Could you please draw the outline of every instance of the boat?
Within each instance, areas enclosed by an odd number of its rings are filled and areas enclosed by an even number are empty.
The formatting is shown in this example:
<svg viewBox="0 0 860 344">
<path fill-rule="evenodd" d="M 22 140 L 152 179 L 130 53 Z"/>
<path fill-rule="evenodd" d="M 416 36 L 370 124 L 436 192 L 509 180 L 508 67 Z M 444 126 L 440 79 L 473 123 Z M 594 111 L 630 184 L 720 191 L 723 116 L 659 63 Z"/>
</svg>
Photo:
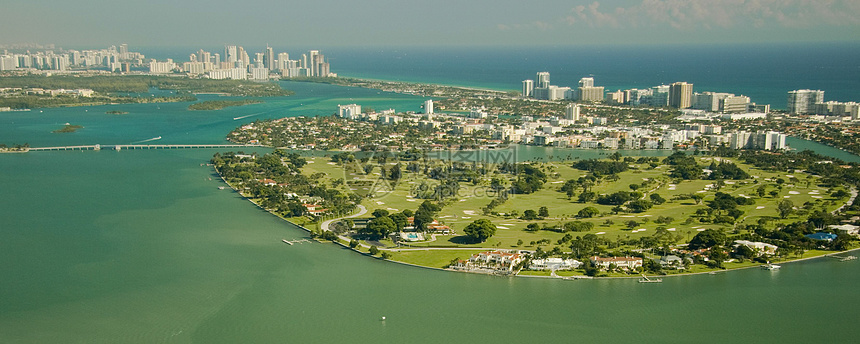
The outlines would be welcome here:
<svg viewBox="0 0 860 344">
<path fill-rule="evenodd" d="M 289 245 L 293 245 L 293 243 L 285 239 L 282 239 L 283 242 L 289 244 Z"/>
<path fill-rule="evenodd" d="M 761 265 L 762 268 L 768 270 L 777 270 L 781 268 L 781 266 L 779 265 L 768 263 L 764 265 Z"/>
<path fill-rule="evenodd" d="M 661 283 L 662 281 L 662 279 L 658 278 L 653 279 L 649 279 L 646 275 L 642 274 L 642 278 L 641 278 L 637 281 L 640 283 Z"/>
</svg>

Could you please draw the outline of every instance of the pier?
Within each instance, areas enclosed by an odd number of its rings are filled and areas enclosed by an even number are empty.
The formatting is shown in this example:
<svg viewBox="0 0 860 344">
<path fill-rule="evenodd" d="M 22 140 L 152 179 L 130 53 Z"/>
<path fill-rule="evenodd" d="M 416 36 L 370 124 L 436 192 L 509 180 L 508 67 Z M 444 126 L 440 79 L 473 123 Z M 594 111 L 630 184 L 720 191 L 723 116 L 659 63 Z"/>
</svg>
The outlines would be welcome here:
<svg viewBox="0 0 860 344">
<path fill-rule="evenodd" d="M 305 243 L 309 243 L 311 242 L 307 239 L 292 240 L 282 239 L 282 243 L 283 242 L 287 244 L 292 245 Z"/>
<path fill-rule="evenodd" d="M 111 150 L 121 151 L 122 150 L 135 150 L 158 149 L 193 149 L 216 148 L 234 148 L 257 147 L 263 147 L 259 145 L 219 144 L 185 144 L 163 145 L 144 145 L 140 144 L 118 145 L 97 145 L 60 146 L 50 147 L 32 147 L 26 150 L 27 152 L 40 151 L 60 151 Z"/>
<path fill-rule="evenodd" d="M 661 283 L 662 281 L 662 279 L 658 278 L 651 279 L 649 278 L 644 274 L 642 274 L 642 278 L 637 281 L 640 283 Z"/>
<path fill-rule="evenodd" d="M 859 258 L 856 256 L 850 255 L 844 256 L 834 255 L 836 254 L 832 255 L 828 255 L 828 257 L 834 258 L 837 259 L 842 262 L 855 260 Z"/>
</svg>

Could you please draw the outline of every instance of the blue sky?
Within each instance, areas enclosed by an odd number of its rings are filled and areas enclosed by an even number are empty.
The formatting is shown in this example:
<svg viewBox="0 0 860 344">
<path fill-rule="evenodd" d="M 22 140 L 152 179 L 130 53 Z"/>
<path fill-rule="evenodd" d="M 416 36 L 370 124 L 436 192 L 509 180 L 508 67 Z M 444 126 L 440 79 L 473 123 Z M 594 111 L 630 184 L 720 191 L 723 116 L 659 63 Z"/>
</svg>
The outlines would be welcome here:
<svg viewBox="0 0 860 344">
<path fill-rule="evenodd" d="M 165 0 L 132 1 L 120 0 L 5 0 L 0 13 L 0 44 L 19 43 L 53 43 L 63 46 L 99 46 L 124 42 L 134 46 L 217 46 L 229 43 L 252 45 L 354 46 L 419 45 L 488 45 L 492 46 L 606 44 L 705 44 L 828 41 L 860 41 L 860 0 L 622 0 L 618 1 L 504 0 L 437 0 L 433 1 L 391 0 L 340 1 L 332 0 L 230 0 L 185 1 Z"/>
</svg>

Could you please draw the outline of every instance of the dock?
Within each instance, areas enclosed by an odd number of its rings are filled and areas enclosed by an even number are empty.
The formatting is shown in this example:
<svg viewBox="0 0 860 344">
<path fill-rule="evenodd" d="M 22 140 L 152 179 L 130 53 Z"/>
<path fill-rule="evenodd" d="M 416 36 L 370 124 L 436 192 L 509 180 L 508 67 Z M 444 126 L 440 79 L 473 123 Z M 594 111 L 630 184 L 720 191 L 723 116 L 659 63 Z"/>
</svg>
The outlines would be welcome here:
<svg viewBox="0 0 860 344">
<path fill-rule="evenodd" d="M 827 256 L 830 257 L 837 259 L 841 262 L 849 261 L 858 259 L 858 257 L 856 256 L 850 255 L 846 256 L 832 255 Z"/>
<path fill-rule="evenodd" d="M 658 278 L 652 279 L 648 278 L 645 274 L 642 274 L 642 278 L 637 281 L 640 283 L 661 283 L 662 281 L 662 279 Z"/>
<path fill-rule="evenodd" d="M 283 242 L 287 244 L 292 245 L 305 243 L 309 243 L 311 242 L 307 239 L 303 239 L 293 240 L 282 239 Z"/>
</svg>

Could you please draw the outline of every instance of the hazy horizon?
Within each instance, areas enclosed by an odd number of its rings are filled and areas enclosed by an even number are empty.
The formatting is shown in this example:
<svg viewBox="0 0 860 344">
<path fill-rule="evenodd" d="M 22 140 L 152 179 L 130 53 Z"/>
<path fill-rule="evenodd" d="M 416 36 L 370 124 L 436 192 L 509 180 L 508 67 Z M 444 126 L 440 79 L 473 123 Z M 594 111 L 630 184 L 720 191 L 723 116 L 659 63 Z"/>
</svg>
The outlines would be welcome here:
<svg viewBox="0 0 860 344">
<path fill-rule="evenodd" d="M 6 34 L 0 44 L 38 43 L 69 47 L 126 43 L 139 47 L 220 46 L 227 44 L 330 47 L 338 46 L 520 46 L 711 44 L 818 42 L 860 42 L 860 2 L 848 0 L 819 1 L 735 0 L 668 0 L 578 1 L 550 0 L 538 2 L 476 0 L 467 2 L 447 0 L 433 2 L 373 0 L 358 3 L 330 0 L 285 3 L 269 0 L 249 0 L 238 6 L 222 0 L 177 2 L 160 0 L 145 2 L 115 2 L 92 0 L 77 2 L 50 0 L 36 2 L 13 0 L 0 13 L 0 27 Z"/>
</svg>

